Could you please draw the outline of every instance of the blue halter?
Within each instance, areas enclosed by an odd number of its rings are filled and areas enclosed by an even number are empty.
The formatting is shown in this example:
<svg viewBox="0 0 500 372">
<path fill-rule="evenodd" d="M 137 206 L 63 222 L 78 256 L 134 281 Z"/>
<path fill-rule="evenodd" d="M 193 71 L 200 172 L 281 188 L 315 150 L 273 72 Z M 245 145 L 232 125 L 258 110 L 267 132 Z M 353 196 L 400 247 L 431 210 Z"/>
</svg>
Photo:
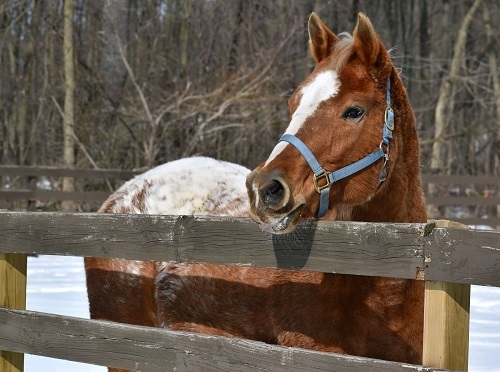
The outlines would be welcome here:
<svg viewBox="0 0 500 372">
<path fill-rule="evenodd" d="M 329 193 L 332 184 L 365 168 L 378 161 L 379 159 L 384 158 L 384 165 L 379 178 L 379 184 L 386 180 L 387 176 L 386 164 L 389 158 L 389 142 L 392 138 L 392 132 L 394 128 L 394 113 L 391 107 L 391 100 L 390 96 L 391 84 L 390 76 L 388 79 L 386 94 L 386 103 L 385 118 L 383 126 L 382 140 L 378 149 L 367 156 L 349 165 L 339 169 L 333 172 L 329 172 L 323 169 L 313 154 L 309 149 L 300 139 L 293 135 L 289 134 L 285 134 L 280 138 L 279 142 L 285 141 L 295 146 L 305 159 L 312 170 L 314 186 L 320 195 L 320 202 L 317 215 L 320 219 L 327 213 L 329 205 Z"/>
</svg>

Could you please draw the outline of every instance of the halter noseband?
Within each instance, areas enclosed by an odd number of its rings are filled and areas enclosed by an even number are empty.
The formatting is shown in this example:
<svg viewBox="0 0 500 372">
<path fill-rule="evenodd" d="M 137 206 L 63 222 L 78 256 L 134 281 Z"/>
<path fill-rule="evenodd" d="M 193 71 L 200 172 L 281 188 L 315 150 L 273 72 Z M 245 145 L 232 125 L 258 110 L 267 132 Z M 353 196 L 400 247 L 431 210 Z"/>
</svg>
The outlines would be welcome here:
<svg viewBox="0 0 500 372">
<path fill-rule="evenodd" d="M 386 94 L 386 107 L 383 127 L 382 140 L 378 149 L 367 156 L 349 165 L 339 169 L 333 172 L 329 172 L 323 169 L 313 154 L 309 149 L 300 139 L 293 135 L 289 134 L 284 134 L 278 142 L 285 141 L 295 146 L 305 159 L 312 170 L 314 186 L 320 195 L 320 202 L 317 215 L 320 219 L 327 213 L 329 204 L 329 193 L 332 184 L 361 170 L 369 166 L 384 157 L 384 165 L 379 178 L 379 184 L 386 180 L 387 175 L 386 164 L 389 158 L 389 142 L 392 138 L 392 132 L 394 128 L 394 113 L 391 107 L 391 99 L 390 95 L 391 85 L 391 81 L 389 76 L 388 80 Z"/>
</svg>

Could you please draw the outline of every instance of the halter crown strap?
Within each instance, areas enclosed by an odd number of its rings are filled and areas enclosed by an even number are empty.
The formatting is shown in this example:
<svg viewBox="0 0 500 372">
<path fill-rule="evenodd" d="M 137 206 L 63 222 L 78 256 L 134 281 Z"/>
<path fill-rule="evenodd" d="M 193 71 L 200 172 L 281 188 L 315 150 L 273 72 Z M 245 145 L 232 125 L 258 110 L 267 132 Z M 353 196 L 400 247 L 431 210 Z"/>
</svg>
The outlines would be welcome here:
<svg viewBox="0 0 500 372">
<path fill-rule="evenodd" d="M 322 218 L 327 212 L 329 204 L 329 193 L 332 184 L 357 172 L 371 165 L 376 162 L 381 158 L 385 159 L 383 168 L 379 177 L 379 184 L 386 180 L 387 175 L 386 166 L 389 156 L 389 142 L 392 138 L 392 131 L 394 128 L 394 113 L 391 107 L 390 93 L 391 87 L 391 81 L 389 76 L 386 93 L 386 107 L 383 127 L 382 140 L 380 144 L 379 149 L 359 160 L 334 172 L 329 172 L 324 170 L 308 147 L 296 136 L 289 134 L 285 134 L 280 138 L 279 142 L 285 141 L 295 146 L 305 159 L 313 172 L 313 179 L 314 185 L 320 196 L 320 202 L 317 215 Z M 386 149 L 384 152 L 384 145 Z"/>
</svg>

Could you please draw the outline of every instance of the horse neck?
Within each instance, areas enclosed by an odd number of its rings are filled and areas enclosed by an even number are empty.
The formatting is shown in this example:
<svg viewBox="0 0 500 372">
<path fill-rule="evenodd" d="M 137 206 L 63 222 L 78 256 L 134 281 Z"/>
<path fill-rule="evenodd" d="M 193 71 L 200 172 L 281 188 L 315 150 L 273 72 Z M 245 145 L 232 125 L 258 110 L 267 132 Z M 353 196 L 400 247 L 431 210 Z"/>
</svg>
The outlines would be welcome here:
<svg viewBox="0 0 500 372">
<path fill-rule="evenodd" d="M 415 118 L 405 88 L 394 68 L 392 73 L 393 89 L 393 101 L 392 105 L 397 115 L 395 125 L 400 127 L 394 133 L 394 138 L 391 142 L 390 154 L 389 165 L 387 180 L 380 185 L 377 193 L 371 200 L 364 204 L 350 208 L 342 207 L 335 213 L 337 220 L 344 220 L 374 222 L 426 222 L 427 217 L 420 176 L 420 155 L 419 144 L 415 124 Z"/>
</svg>

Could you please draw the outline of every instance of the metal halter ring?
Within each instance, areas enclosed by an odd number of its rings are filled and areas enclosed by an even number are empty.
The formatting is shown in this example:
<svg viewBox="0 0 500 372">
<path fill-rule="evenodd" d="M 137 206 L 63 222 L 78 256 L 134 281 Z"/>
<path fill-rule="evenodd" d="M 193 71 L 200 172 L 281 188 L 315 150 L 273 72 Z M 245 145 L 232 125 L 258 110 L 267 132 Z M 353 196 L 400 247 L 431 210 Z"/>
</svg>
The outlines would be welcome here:
<svg viewBox="0 0 500 372">
<path fill-rule="evenodd" d="M 384 155 L 384 156 L 387 160 L 389 157 L 389 144 L 386 144 L 383 139 L 380 143 L 379 148 L 379 149 L 383 151 Z M 385 150 L 384 152 L 384 148 L 385 146 Z"/>
<path fill-rule="evenodd" d="M 318 175 L 314 174 L 313 176 L 313 180 L 315 188 L 316 188 L 317 192 L 321 194 L 321 192 L 323 189 L 330 188 L 331 184 L 329 177 L 330 172 L 326 171 L 323 171 L 322 173 Z M 323 185 L 319 185 L 318 182 L 321 178 L 325 178 L 326 184 Z"/>
<path fill-rule="evenodd" d="M 382 140 L 379 146 L 380 150 L 382 150 L 384 154 L 384 163 L 383 167 L 384 169 L 389 159 L 389 144 L 385 144 Z M 384 145 L 385 147 L 385 152 L 384 149 Z"/>
</svg>

